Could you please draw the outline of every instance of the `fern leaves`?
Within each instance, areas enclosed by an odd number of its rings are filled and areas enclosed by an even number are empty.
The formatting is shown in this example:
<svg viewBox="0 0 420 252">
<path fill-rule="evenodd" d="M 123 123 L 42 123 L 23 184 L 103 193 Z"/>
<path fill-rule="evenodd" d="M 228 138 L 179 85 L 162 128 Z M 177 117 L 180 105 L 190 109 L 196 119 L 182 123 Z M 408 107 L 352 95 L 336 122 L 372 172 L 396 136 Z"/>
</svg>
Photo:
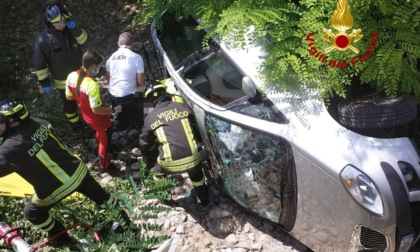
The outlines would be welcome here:
<svg viewBox="0 0 420 252">
<path fill-rule="evenodd" d="M 349 51 L 327 53 L 328 60 L 336 60 L 340 62 L 349 61 L 353 58 L 360 58 L 371 48 L 371 35 L 376 32 L 379 37 L 377 44 L 370 57 L 366 61 L 340 69 L 334 69 L 326 64 L 321 64 L 308 53 L 308 46 L 305 37 L 313 31 L 317 36 L 317 45 L 320 51 L 332 44 L 322 40 L 321 36 L 324 28 L 328 29 L 330 25 L 330 18 L 336 7 L 336 1 L 312 0 L 290 1 L 286 0 L 269 0 L 265 1 L 247 0 L 217 0 L 213 1 L 203 0 L 174 0 L 162 1 L 142 0 L 152 4 L 151 12 L 156 14 L 156 10 L 170 8 L 177 13 L 190 14 L 199 14 L 203 23 L 201 28 L 211 27 L 213 35 L 227 37 L 234 46 L 242 46 L 259 38 L 269 35 L 271 43 L 266 47 L 269 54 L 264 65 L 263 77 L 269 84 L 279 88 L 306 83 L 314 84 L 320 91 L 322 95 L 334 92 L 342 94 L 352 79 L 356 78 L 375 87 L 377 91 L 392 96 L 404 93 L 414 93 L 419 99 L 420 53 L 420 0 L 412 1 L 367 0 L 363 1 L 348 0 L 354 22 L 353 29 L 361 29 L 364 37 L 353 45 L 361 51 L 357 54 Z M 248 29 L 252 26 L 253 30 Z"/>
</svg>

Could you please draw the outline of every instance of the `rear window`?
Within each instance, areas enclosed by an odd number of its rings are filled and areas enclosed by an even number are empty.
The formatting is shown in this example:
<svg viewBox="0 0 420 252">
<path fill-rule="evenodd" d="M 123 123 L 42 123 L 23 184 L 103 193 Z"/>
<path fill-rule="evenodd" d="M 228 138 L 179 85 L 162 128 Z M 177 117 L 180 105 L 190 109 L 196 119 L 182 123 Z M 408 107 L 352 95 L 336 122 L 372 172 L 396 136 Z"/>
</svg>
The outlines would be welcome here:
<svg viewBox="0 0 420 252">
<path fill-rule="evenodd" d="M 157 34 L 162 46 L 166 53 L 173 66 L 177 67 L 176 66 L 183 60 L 193 53 L 202 49 L 201 43 L 206 33 L 202 30 L 196 30 L 197 25 L 198 27 L 198 22 L 191 17 L 183 17 L 177 21 L 174 14 L 168 12 L 163 15 L 162 20 L 162 29 L 158 30 Z"/>
</svg>

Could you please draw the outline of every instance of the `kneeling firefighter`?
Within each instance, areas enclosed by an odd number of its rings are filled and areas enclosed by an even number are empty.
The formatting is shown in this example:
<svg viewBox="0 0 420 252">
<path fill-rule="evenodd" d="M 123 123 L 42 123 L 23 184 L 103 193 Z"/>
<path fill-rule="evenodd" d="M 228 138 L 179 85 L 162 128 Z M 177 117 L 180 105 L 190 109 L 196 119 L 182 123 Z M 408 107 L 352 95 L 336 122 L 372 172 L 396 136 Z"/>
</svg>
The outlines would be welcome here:
<svg viewBox="0 0 420 252">
<path fill-rule="evenodd" d="M 131 225 L 131 221 L 125 211 L 119 206 L 117 198 L 102 188 L 90 174 L 83 161 L 69 150 L 63 143 L 58 140 L 51 130 L 51 126 L 47 121 L 30 116 L 29 112 L 21 101 L 13 98 L 0 101 L 0 177 L 15 172 L 33 186 L 35 193 L 29 199 L 24 209 L 25 216 L 35 227 L 47 232 L 50 237 L 66 230 L 63 224 L 49 213 L 51 208 L 74 192 L 78 192 L 84 195 L 101 207 L 110 210 L 119 210 L 120 215 L 123 220 L 122 227 L 127 228 Z M 74 239 L 65 233 L 54 240 L 58 245 L 67 244 L 74 244 Z"/>
<path fill-rule="evenodd" d="M 172 96 L 166 92 L 166 87 L 160 83 L 154 84 L 148 83 L 145 88 L 144 96 L 153 104 L 154 108 L 146 117 L 142 133 L 139 140 L 144 161 L 148 170 L 154 166 L 157 171 L 165 175 L 176 174 L 187 172 L 193 184 L 197 195 L 202 205 L 208 205 L 208 189 L 205 183 L 204 175 L 202 170 L 203 152 L 197 142 L 197 138 L 200 136 L 191 123 L 195 121 L 192 112 L 188 107 L 181 103 L 173 101 Z"/>
</svg>

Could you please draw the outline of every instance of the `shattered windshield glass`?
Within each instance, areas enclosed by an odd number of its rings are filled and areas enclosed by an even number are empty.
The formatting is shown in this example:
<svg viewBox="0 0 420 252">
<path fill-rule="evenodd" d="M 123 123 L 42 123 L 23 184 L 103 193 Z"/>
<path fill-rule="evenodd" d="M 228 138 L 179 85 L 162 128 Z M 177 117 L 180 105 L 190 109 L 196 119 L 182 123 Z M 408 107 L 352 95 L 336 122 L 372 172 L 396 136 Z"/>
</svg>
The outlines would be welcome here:
<svg viewBox="0 0 420 252">
<path fill-rule="evenodd" d="M 241 205 L 276 223 L 282 223 L 288 207 L 289 199 L 288 193 L 290 185 L 289 178 L 293 172 L 293 164 L 292 151 L 290 145 L 285 141 L 276 137 L 262 133 L 252 131 L 210 115 L 206 115 L 205 123 L 212 147 L 216 155 L 219 171 L 223 185 L 227 192 Z"/>
</svg>

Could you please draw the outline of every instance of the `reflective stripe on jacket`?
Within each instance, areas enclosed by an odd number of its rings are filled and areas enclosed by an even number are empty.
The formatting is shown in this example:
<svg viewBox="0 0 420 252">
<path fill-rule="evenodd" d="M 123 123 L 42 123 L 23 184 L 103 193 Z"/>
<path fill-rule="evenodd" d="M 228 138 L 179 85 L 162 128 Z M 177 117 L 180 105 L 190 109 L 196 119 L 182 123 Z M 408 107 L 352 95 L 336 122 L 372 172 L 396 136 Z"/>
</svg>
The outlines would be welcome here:
<svg viewBox="0 0 420 252">
<path fill-rule="evenodd" d="M 51 27 L 47 27 L 36 37 L 34 53 L 34 67 L 38 80 L 42 86 L 49 86 L 51 85 L 48 80 L 48 72 L 50 72 L 58 89 L 65 89 L 65 81 L 69 73 L 76 70 L 81 66 L 82 52 L 80 45 L 86 42 L 87 34 L 83 29 L 77 28 L 71 31 L 67 27 L 62 31 L 58 31 Z"/>
<path fill-rule="evenodd" d="M 140 146 L 142 150 L 150 150 L 154 148 L 156 140 L 158 143 L 159 156 L 157 162 L 163 168 L 173 172 L 180 172 L 185 171 L 194 167 L 200 163 L 202 159 L 202 153 L 197 143 L 196 137 L 190 123 L 193 116 L 191 110 L 183 104 L 176 102 L 167 101 L 163 102 L 159 102 L 153 110 L 147 115 L 140 139 Z"/>
<path fill-rule="evenodd" d="M 0 146 L 0 169 L 5 168 L 17 173 L 34 187 L 35 193 L 33 200 L 34 204 L 43 205 L 50 205 L 60 200 L 64 197 L 72 193 L 80 184 L 86 175 L 88 171 L 81 159 L 74 154 L 55 137 L 49 128 L 49 123 L 44 120 L 35 118 L 31 119 L 12 131 Z"/>
<path fill-rule="evenodd" d="M 76 101 L 78 105 L 81 110 L 83 118 L 87 123 L 92 124 L 99 123 L 106 128 L 110 127 L 112 123 L 109 115 L 105 115 L 95 114 L 91 108 L 96 108 L 101 106 L 106 108 L 106 105 L 103 101 L 99 86 L 97 82 L 89 76 L 85 76 L 80 85 L 80 93 L 77 97 L 76 88 L 79 75 L 79 70 L 73 72 L 68 75 L 66 82 L 66 88 L 65 92 L 66 96 L 71 96 Z"/>
</svg>

